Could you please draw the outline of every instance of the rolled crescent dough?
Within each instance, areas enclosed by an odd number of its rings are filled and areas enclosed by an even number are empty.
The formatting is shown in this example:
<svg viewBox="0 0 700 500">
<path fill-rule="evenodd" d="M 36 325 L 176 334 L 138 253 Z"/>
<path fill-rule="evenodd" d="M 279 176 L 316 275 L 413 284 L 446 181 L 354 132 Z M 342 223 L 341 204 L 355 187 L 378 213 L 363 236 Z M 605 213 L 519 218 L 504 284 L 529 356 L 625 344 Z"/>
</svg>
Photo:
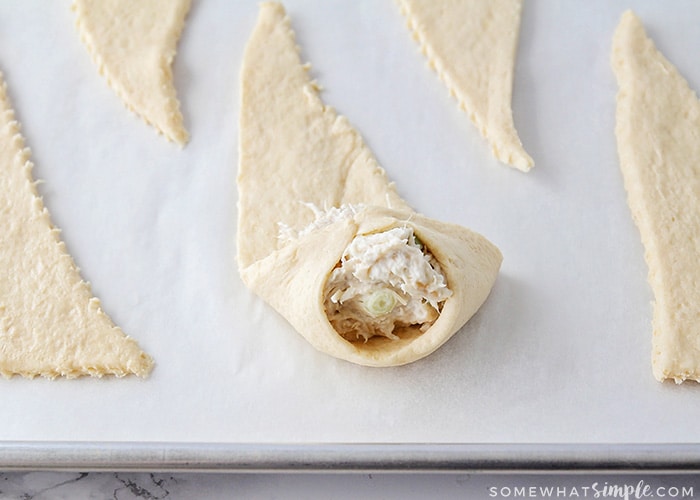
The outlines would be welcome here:
<svg viewBox="0 0 700 500">
<path fill-rule="evenodd" d="M 31 173 L 32 165 L 6 94 L 6 86 L 0 73 L 0 235 L 0 336 L 0 374 L 6 377 L 20 375 L 30 378 L 40 375 L 50 378 L 58 376 L 73 377 L 84 375 L 101 376 L 107 374 L 119 376 L 130 374 L 145 376 L 152 370 L 153 360 L 140 349 L 136 342 L 124 334 L 101 309 L 99 300 L 92 296 L 89 285 L 81 279 L 78 270 L 59 237 L 59 232 L 51 223 L 49 214 L 37 192 Z"/>
<path fill-rule="evenodd" d="M 485 301 L 497 276 L 502 257 L 498 249 L 483 237 L 462 227 L 433 220 L 416 213 L 401 199 L 359 134 L 345 119 L 320 100 L 317 87 L 308 75 L 309 65 L 302 65 L 288 17 L 280 3 L 266 2 L 261 5 L 258 23 L 246 47 L 241 76 L 240 152 L 238 180 L 239 193 L 238 258 L 240 273 L 245 284 L 282 314 L 314 347 L 330 355 L 363 365 L 388 366 L 412 362 L 431 353 L 457 332 Z M 376 336 L 366 342 L 351 342 L 344 339 L 332 328 L 324 310 L 324 285 L 345 249 L 356 235 L 378 232 L 404 225 L 410 226 L 437 259 L 453 293 L 445 302 L 441 315 L 426 332 L 413 330 L 396 340 Z M 352 204 L 360 207 L 353 217 L 343 218 L 290 242 L 278 239 L 279 223 L 295 228 L 302 228 L 314 220 L 314 213 L 304 203 L 326 208 Z"/>
<path fill-rule="evenodd" d="M 630 10 L 623 15 L 614 35 L 611 62 L 620 88 L 617 95 L 616 132 L 619 158 L 630 209 L 641 236 L 649 271 L 648 279 L 654 294 L 652 362 L 654 375 L 659 380 L 672 379 L 679 383 L 687 379 L 700 380 L 700 231 L 700 104 L 694 92 L 677 70 L 656 48 L 645 32 L 642 23 Z"/>
<path fill-rule="evenodd" d="M 74 0 L 73 8 L 76 13 L 76 24 L 81 37 L 99 70 L 127 107 L 171 141 L 184 145 L 188 140 L 175 90 L 171 68 L 176 52 L 176 47 L 192 0 Z"/>
<path fill-rule="evenodd" d="M 396 0 L 430 66 L 434 69 L 483 136 L 489 141 L 494 155 L 500 161 L 524 171 L 530 170 L 534 163 L 523 147 L 514 125 L 511 106 L 515 59 L 517 50 L 522 4 L 522 0 Z"/>
</svg>

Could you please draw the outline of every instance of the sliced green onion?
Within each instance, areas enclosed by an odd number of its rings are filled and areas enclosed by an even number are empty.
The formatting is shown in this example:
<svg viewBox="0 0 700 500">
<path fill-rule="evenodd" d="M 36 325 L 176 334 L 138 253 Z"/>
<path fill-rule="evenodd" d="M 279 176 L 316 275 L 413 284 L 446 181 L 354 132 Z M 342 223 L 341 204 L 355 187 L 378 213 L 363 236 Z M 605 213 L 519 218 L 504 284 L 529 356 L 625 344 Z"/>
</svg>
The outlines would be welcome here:
<svg viewBox="0 0 700 500">
<path fill-rule="evenodd" d="M 383 288 L 372 292 L 363 297 L 360 301 L 363 307 L 368 314 L 374 317 L 377 317 L 385 315 L 391 312 L 395 307 L 398 301 L 396 293 L 388 288 Z"/>
<path fill-rule="evenodd" d="M 422 250 L 424 250 L 424 245 L 422 241 L 418 236 L 414 234 L 413 236 L 414 242 L 415 245 Z"/>
</svg>

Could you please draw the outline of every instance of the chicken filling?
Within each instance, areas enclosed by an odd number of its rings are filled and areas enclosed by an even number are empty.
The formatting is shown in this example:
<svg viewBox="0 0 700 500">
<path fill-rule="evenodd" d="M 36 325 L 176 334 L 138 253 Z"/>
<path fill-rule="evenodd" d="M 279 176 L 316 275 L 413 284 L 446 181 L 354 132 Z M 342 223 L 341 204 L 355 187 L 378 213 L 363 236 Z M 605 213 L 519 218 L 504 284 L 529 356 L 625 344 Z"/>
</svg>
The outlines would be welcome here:
<svg viewBox="0 0 700 500">
<path fill-rule="evenodd" d="M 447 286 L 438 262 L 409 227 L 404 226 L 377 233 L 356 236 L 343 253 L 341 260 L 331 273 L 325 285 L 325 310 L 330 322 L 338 333 L 348 341 L 368 341 L 371 337 L 380 336 L 395 340 L 399 339 L 397 332 L 402 328 L 416 326 L 422 331 L 427 330 L 438 317 L 445 301 L 452 293 Z"/>
<path fill-rule="evenodd" d="M 348 341 L 367 341 L 373 337 L 383 337 L 395 340 L 399 339 L 400 330 L 411 327 L 426 331 L 438 317 L 445 301 L 452 295 L 438 262 L 409 227 L 403 226 L 380 232 L 356 236 L 344 251 L 340 261 L 330 275 L 325 285 L 324 304 L 327 317 L 336 331 Z M 280 223 L 279 239 L 284 244 L 343 219 L 351 219 L 364 205 L 344 205 L 323 210 L 310 203 L 304 203 L 315 215 L 314 221 L 299 231 Z"/>
</svg>

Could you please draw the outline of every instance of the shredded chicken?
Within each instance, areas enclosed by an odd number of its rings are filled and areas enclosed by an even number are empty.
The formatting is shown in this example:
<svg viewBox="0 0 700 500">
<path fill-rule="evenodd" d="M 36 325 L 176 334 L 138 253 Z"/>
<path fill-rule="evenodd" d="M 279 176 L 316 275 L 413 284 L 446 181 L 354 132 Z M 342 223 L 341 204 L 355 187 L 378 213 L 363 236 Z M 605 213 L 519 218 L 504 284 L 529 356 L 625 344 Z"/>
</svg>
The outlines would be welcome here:
<svg viewBox="0 0 700 500">
<path fill-rule="evenodd" d="M 331 324 L 342 337 L 350 341 L 366 341 L 375 336 L 398 340 L 396 329 L 417 325 L 421 331 L 427 330 L 438 317 L 445 300 L 452 295 L 438 263 L 408 225 L 381 232 L 356 236 L 346 249 L 340 261 L 327 280 L 325 287 L 325 310 Z M 280 224 L 280 240 L 286 243 L 341 219 L 353 217 L 362 206 L 345 205 L 323 211 L 311 204 L 307 204 L 316 216 L 314 222 L 299 231 Z"/>
<path fill-rule="evenodd" d="M 438 317 L 443 303 L 451 295 L 437 261 L 425 248 L 409 227 L 399 227 L 383 232 L 357 236 L 346 249 L 339 264 L 330 275 L 325 288 L 325 309 L 331 323 L 341 336 L 350 341 L 362 340 L 366 341 L 376 335 L 398 340 L 395 329 L 417 324 L 424 332 Z"/>
</svg>

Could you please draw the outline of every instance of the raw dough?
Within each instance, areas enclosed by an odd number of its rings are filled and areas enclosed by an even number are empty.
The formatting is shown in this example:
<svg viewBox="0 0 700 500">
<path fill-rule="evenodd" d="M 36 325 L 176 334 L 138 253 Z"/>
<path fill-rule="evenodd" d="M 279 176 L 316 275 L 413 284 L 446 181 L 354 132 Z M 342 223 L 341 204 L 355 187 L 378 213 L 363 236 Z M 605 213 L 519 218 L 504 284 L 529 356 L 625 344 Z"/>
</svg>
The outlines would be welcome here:
<svg viewBox="0 0 700 500">
<path fill-rule="evenodd" d="M 619 158 L 630 209 L 641 236 L 649 269 L 649 281 L 655 297 L 653 313 L 653 373 L 658 380 L 673 379 L 679 383 L 687 379 L 700 380 L 700 236 L 700 102 L 678 71 L 656 48 L 645 32 L 641 22 L 630 10 L 623 14 L 614 36 L 611 63 L 619 85 L 617 100 L 616 130 Z"/>
<path fill-rule="evenodd" d="M 315 348 L 333 356 L 363 365 L 386 366 L 408 363 L 430 354 L 459 330 L 484 302 L 494 284 L 501 262 L 501 255 L 497 248 L 483 237 L 462 227 L 433 220 L 416 213 L 399 196 L 356 130 L 341 116 L 320 100 L 317 86 L 308 76 L 309 65 L 302 65 L 289 20 L 282 6 L 274 2 L 264 2 L 261 7 L 258 23 L 246 47 L 241 76 L 240 154 L 238 180 L 239 193 L 238 262 L 243 282 L 281 313 Z M 355 236 L 409 225 L 438 261 L 452 291 L 435 323 L 426 331 L 410 330 L 398 340 L 375 337 L 366 342 L 351 342 L 344 339 L 332 328 L 324 311 L 324 284 Z M 280 223 L 289 228 L 302 229 L 314 221 L 315 213 L 308 204 L 324 209 L 352 205 L 358 207 L 351 216 L 340 218 L 290 241 L 278 238 Z"/>
<path fill-rule="evenodd" d="M 122 99 L 128 108 L 154 127 L 169 140 L 184 145 L 188 140 L 174 86 L 171 67 L 176 53 L 176 47 L 192 0 L 74 0 L 73 7 L 77 15 L 76 22 L 79 33 L 101 74 L 105 76 L 109 84 Z"/>
<path fill-rule="evenodd" d="M 32 165 L 6 94 L 6 86 L 0 74 L 0 191 L 2 198 L 0 205 L 0 270 L 0 374 L 7 377 L 17 374 L 30 378 L 40 375 L 51 378 L 58 376 L 73 377 L 84 375 L 101 376 L 107 374 L 122 376 L 128 374 L 147 376 L 154 362 L 139 347 L 135 341 L 124 334 L 101 309 L 99 300 L 92 296 L 89 285 L 81 279 L 79 272 L 60 239 L 59 232 L 51 223 L 49 214 L 38 195 L 31 173 Z"/>
<path fill-rule="evenodd" d="M 430 65 L 438 74 L 463 109 L 491 145 L 494 156 L 502 162 L 513 166 L 527 172 L 534 164 L 532 159 L 523 148 L 514 125 L 511 107 L 514 68 L 520 25 L 522 0 L 397 0 L 399 6 Z"/>
</svg>

